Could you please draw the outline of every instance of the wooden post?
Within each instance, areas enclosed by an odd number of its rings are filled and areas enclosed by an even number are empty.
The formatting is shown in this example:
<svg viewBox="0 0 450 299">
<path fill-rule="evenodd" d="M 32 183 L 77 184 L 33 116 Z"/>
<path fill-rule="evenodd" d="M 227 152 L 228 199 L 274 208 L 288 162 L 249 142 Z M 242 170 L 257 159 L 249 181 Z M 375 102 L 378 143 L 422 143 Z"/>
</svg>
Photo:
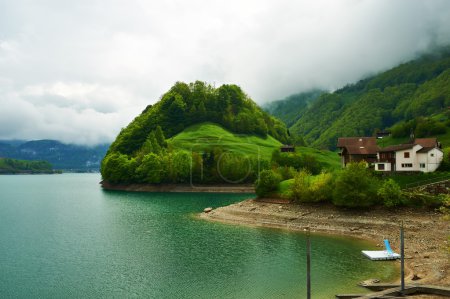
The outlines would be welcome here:
<svg viewBox="0 0 450 299">
<path fill-rule="evenodd" d="M 402 220 L 400 233 L 401 251 L 401 291 L 403 295 L 403 293 L 405 289 L 405 281 L 404 262 L 404 231 L 403 222 Z"/>
<path fill-rule="evenodd" d="M 307 252 L 307 299 L 311 299 L 311 272 L 311 252 L 310 233 L 309 229 L 308 227 L 307 236 L 306 250 Z"/>
</svg>

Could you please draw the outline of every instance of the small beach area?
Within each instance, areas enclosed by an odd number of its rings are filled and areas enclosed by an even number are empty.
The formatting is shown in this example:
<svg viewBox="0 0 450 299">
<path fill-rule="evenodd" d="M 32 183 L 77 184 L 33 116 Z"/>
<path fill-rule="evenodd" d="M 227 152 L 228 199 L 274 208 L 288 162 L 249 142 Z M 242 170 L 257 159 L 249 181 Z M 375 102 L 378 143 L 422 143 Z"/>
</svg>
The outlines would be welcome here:
<svg viewBox="0 0 450 299">
<path fill-rule="evenodd" d="M 206 220 L 238 225 L 244 225 L 258 227 L 267 227 L 299 231 L 309 230 L 313 233 L 341 235 L 362 239 L 372 242 L 375 250 L 384 250 L 383 239 L 387 238 L 395 252 L 400 252 L 400 226 L 403 220 L 405 234 L 405 249 L 406 283 L 416 283 L 450 286 L 449 270 L 450 271 L 448 244 L 449 227 L 450 223 L 443 220 L 441 213 L 427 209 L 420 209 L 402 208 L 389 210 L 385 208 L 373 208 L 365 210 L 358 210 L 338 208 L 332 205 L 322 204 L 294 204 L 276 199 L 248 199 L 238 203 L 215 209 L 207 213 L 201 213 L 199 217 Z M 361 277 L 361 281 L 373 278 L 377 277 Z M 412 298 L 437 298 L 439 297 L 422 297 L 416 296 Z"/>
</svg>

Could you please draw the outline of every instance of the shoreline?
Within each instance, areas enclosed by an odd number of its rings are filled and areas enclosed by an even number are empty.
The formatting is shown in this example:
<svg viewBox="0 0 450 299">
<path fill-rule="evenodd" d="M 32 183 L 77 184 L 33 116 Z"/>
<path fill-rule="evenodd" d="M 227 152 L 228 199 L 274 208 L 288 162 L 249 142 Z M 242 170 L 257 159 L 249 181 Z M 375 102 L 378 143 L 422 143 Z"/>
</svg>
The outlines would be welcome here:
<svg viewBox="0 0 450 299">
<path fill-rule="evenodd" d="M 266 227 L 300 232 L 308 229 L 313 233 L 345 236 L 368 241 L 382 250 L 384 237 L 389 240 L 394 251 L 399 253 L 400 241 L 400 224 L 403 220 L 405 233 L 405 283 L 431 284 L 445 286 L 450 285 L 450 268 L 447 236 L 449 232 L 449 223 L 442 220 L 440 213 L 431 210 L 413 209 L 406 208 L 394 210 L 388 210 L 380 207 L 364 210 L 345 209 L 326 204 L 297 204 L 274 202 L 270 199 L 257 200 L 253 199 L 248 199 L 231 205 L 215 209 L 208 213 L 202 213 L 197 216 L 201 219 L 236 225 L 244 225 L 254 227 Z"/>
<path fill-rule="evenodd" d="M 205 185 L 183 184 L 116 184 L 112 184 L 105 181 L 101 181 L 100 184 L 103 189 L 108 190 L 122 191 L 139 192 L 188 192 L 193 193 L 197 192 L 212 193 L 254 193 L 255 190 L 252 184 L 244 184 L 240 185 L 236 184 L 224 185 Z"/>
</svg>

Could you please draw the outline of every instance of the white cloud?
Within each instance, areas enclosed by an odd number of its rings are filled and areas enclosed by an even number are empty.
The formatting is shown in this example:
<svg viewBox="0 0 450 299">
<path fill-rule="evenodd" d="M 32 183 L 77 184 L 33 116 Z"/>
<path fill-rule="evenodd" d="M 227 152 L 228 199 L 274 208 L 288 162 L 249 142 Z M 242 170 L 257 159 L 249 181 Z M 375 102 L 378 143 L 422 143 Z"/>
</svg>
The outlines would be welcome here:
<svg viewBox="0 0 450 299">
<path fill-rule="evenodd" d="M 381 71 L 409 59 L 433 46 L 447 44 L 450 40 L 450 2 L 445 0 L 340 0 L 336 1 L 256 0 L 238 2 L 221 0 L 210 1 L 200 0 L 187 1 L 101 0 L 57 1 L 4 0 L 0 4 L 0 122 L 0 138 L 51 138 L 80 143 L 92 143 L 110 140 L 148 104 L 155 102 L 174 82 L 201 80 L 218 84 L 237 83 L 257 102 L 271 100 L 314 87 L 333 89 L 372 73 Z"/>
<path fill-rule="evenodd" d="M 100 143 L 111 142 L 121 128 L 141 112 L 141 106 L 135 103 L 142 104 L 142 100 L 116 87 L 109 87 L 76 83 L 71 84 L 59 82 L 51 85 L 41 85 L 29 86 L 20 91 L 0 93 L 0 104 L 2 108 L 0 112 L 0 136 L 4 139 L 54 139 L 69 143 L 94 145 Z"/>
</svg>

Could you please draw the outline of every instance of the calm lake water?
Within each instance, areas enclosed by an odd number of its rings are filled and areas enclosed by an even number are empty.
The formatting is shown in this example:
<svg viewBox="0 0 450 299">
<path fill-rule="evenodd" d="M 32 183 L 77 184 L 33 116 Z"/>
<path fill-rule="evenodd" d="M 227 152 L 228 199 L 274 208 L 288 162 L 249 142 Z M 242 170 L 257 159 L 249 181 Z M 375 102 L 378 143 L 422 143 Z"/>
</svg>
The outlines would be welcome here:
<svg viewBox="0 0 450 299">
<path fill-rule="evenodd" d="M 249 197 L 249 195 L 217 194 L 132 193 L 104 191 L 99 187 L 100 176 L 96 174 L 65 174 L 61 175 L 15 176 L 0 176 L 0 298 L 205 298 L 306 298 L 306 277 L 305 238 L 303 234 L 271 229 L 252 228 L 206 222 L 193 216 L 208 206 L 216 207 L 226 205 Z M 371 249 L 368 244 L 343 238 L 312 236 L 312 298 L 334 298 L 335 293 L 362 292 L 355 284 L 359 281 L 370 278 L 391 279 L 398 274 L 393 262 L 370 262 L 359 253 L 361 249 Z"/>
</svg>

